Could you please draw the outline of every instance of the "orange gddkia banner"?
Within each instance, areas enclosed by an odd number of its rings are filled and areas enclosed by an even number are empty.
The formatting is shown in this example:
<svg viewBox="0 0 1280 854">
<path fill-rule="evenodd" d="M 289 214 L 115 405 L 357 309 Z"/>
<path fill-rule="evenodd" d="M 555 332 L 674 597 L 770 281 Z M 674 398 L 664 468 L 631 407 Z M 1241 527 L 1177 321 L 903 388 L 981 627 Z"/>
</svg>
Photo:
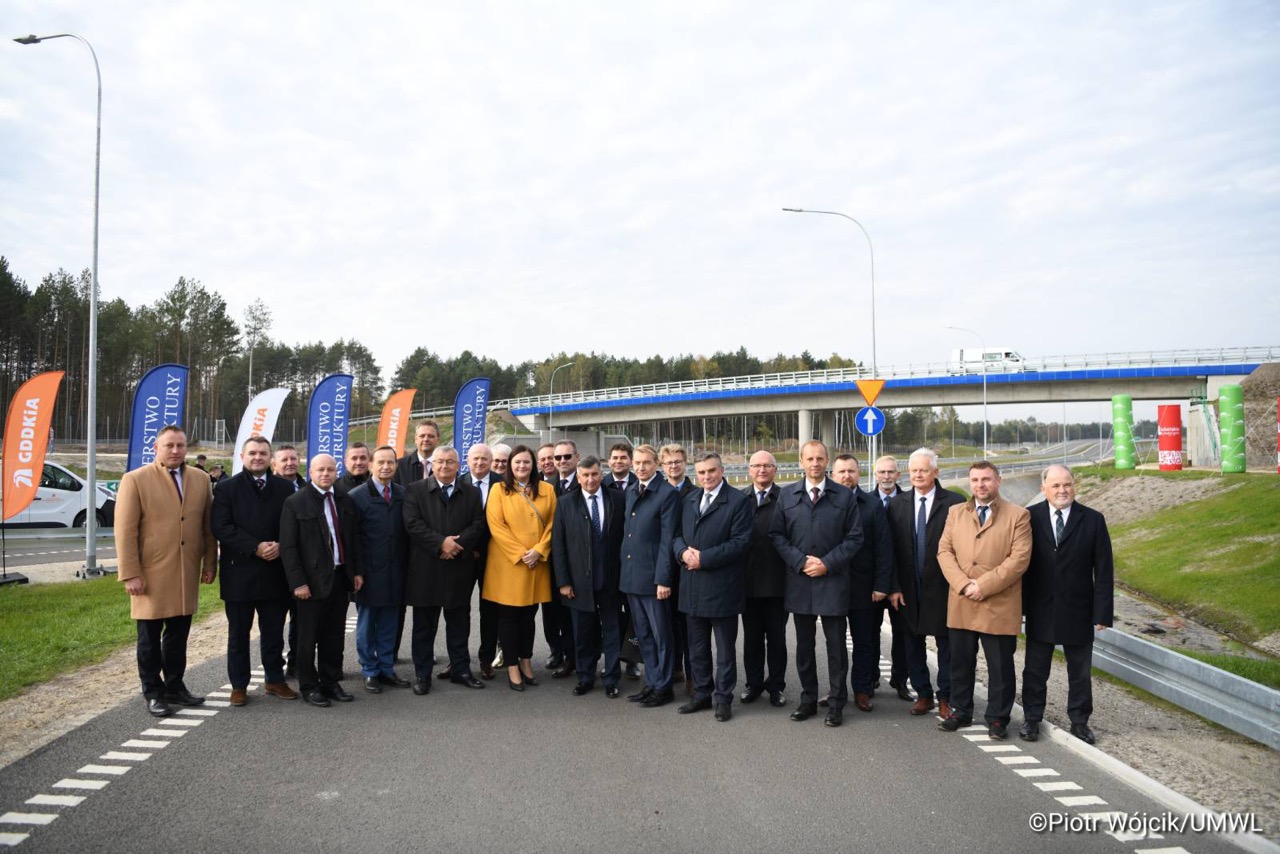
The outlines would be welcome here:
<svg viewBox="0 0 1280 854">
<path fill-rule="evenodd" d="M 405 389 L 391 395 L 384 406 L 379 427 L 377 446 L 388 445 L 396 449 L 398 455 L 404 451 L 405 438 L 413 400 L 417 389 Z"/>
<path fill-rule="evenodd" d="M 8 520 L 25 510 L 31 503 L 41 482 L 56 394 L 65 372 L 55 371 L 37 375 L 22 385 L 15 394 L 8 411 L 3 440 L 3 519 Z"/>
</svg>

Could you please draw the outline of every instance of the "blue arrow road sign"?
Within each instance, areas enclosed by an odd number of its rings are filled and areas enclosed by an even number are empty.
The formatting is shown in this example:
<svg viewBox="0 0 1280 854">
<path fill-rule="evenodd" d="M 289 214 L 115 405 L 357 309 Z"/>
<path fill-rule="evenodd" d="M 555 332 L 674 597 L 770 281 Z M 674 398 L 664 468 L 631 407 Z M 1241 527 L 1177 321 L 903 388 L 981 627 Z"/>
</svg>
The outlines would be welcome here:
<svg viewBox="0 0 1280 854">
<path fill-rule="evenodd" d="M 885 416 L 881 410 L 873 406 L 868 406 L 859 410 L 854 419 L 858 431 L 866 436 L 876 436 L 883 431 L 885 424 Z"/>
</svg>

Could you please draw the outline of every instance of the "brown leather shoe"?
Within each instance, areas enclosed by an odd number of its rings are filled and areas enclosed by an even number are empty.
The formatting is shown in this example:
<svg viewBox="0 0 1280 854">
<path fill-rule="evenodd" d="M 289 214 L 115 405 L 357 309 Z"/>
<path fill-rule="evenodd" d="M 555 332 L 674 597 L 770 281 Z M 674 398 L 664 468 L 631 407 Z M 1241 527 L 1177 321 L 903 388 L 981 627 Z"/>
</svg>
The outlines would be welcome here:
<svg viewBox="0 0 1280 854">
<path fill-rule="evenodd" d="M 855 705 L 860 711 L 867 712 L 871 712 L 873 708 L 870 695 L 866 694 L 855 694 Z"/>
<path fill-rule="evenodd" d="M 939 712 L 938 716 L 944 720 L 952 715 L 952 708 L 947 700 L 939 700 Z"/>
<path fill-rule="evenodd" d="M 909 713 L 914 716 L 922 716 L 930 712 L 935 707 L 934 699 L 930 697 L 919 697 L 909 709 Z"/>
<path fill-rule="evenodd" d="M 272 695 L 284 700 L 293 700 L 299 697 L 298 692 L 293 689 L 285 682 L 277 683 L 264 683 L 263 688 L 264 692 Z"/>
<path fill-rule="evenodd" d="M 482 663 L 480 667 L 480 675 L 482 679 L 491 680 L 495 677 L 493 666 L 489 663 Z"/>
<path fill-rule="evenodd" d="M 244 689 L 234 689 L 233 687 L 229 701 L 231 706 L 245 706 L 248 701 L 247 691 Z"/>
</svg>

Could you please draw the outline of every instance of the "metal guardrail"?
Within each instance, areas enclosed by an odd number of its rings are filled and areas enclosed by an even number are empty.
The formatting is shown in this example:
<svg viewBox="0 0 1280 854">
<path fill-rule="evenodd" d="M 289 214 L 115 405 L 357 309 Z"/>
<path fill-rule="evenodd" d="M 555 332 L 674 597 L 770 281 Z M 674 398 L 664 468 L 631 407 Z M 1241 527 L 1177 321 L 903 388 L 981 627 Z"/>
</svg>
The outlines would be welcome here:
<svg viewBox="0 0 1280 854">
<path fill-rule="evenodd" d="M 1129 634 L 1111 628 L 1096 634 L 1093 652 L 1093 666 L 1218 724 L 1280 751 L 1280 692 Z"/>
</svg>

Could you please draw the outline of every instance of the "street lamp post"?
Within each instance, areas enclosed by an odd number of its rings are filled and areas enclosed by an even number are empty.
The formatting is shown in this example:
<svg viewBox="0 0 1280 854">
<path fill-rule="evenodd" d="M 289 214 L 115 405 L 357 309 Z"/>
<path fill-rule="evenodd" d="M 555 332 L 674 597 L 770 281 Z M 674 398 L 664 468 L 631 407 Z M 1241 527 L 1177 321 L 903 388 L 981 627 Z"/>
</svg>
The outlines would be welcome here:
<svg viewBox="0 0 1280 854">
<path fill-rule="evenodd" d="M 864 236 L 868 244 L 870 256 L 871 338 L 871 360 L 872 378 L 878 378 L 876 335 L 876 316 L 874 262 L 874 248 L 869 234 L 863 225 L 856 219 L 846 214 L 836 211 L 815 210 L 783 207 L 783 211 L 787 212 L 821 214 L 839 216 L 854 223 Z M 869 437 L 869 468 L 874 468 L 876 437 Z"/>
<path fill-rule="evenodd" d="M 556 373 L 565 368 L 570 367 L 575 363 L 566 363 L 559 366 L 552 371 L 549 387 L 549 409 L 548 418 L 549 440 L 554 442 L 554 428 L 553 424 L 554 408 L 554 381 Z"/>
<path fill-rule="evenodd" d="M 93 60 L 97 82 L 97 119 L 96 124 L 93 222 L 93 245 L 91 283 L 89 298 L 89 331 L 87 377 L 87 474 L 88 506 L 86 510 L 86 554 L 84 570 L 84 577 L 96 577 L 102 574 L 96 562 L 96 536 L 97 532 L 96 425 L 97 369 L 99 214 L 102 108 L 102 89 L 100 69 L 94 48 L 87 40 L 77 34 L 64 33 L 40 37 L 33 35 L 13 39 L 20 44 L 29 45 L 60 38 L 73 38 L 87 47 Z"/>
<path fill-rule="evenodd" d="M 988 435 L 987 396 L 987 366 L 985 338 L 977 331 L 963 327 L 955 326 L 947 326 L 948 329 L 967 332 L 978 337 L 982 345 L 982 369 L 983 391 L 983 459 L 988 459 Z"/>
</svg>

